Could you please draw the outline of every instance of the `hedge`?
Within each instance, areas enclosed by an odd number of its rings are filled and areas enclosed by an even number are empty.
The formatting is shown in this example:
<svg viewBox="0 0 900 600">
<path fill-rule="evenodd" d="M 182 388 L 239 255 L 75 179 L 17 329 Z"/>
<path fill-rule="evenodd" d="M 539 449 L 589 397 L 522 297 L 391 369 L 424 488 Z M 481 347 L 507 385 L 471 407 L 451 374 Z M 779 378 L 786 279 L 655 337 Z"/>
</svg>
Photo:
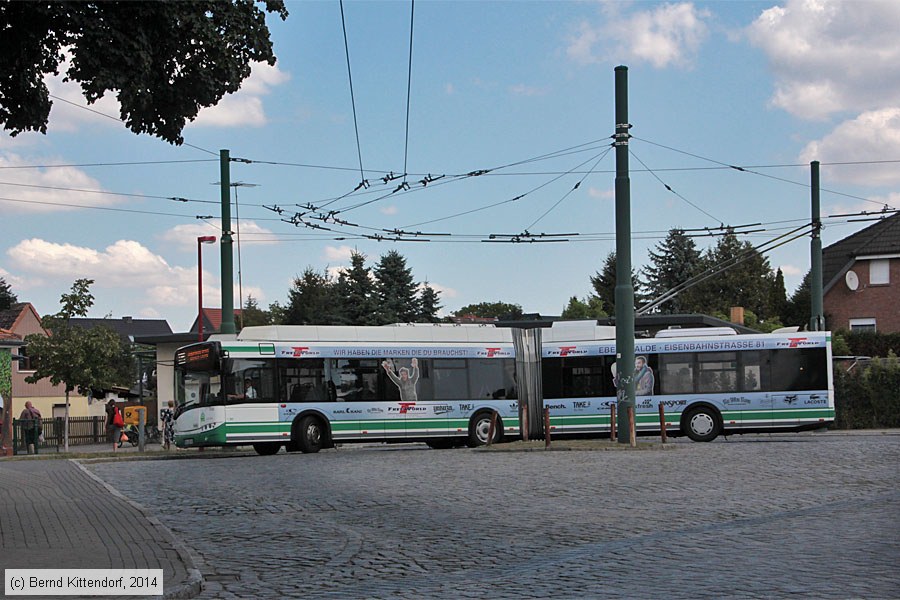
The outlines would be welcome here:
<svg viewBox="0 0 900 600">
<path fill-rule="evenodd" d="M 887 358 L 873 360 L 866 365 L 859 363 L 849 372 L 839 364 L 835 363 L 834 378 L 836 417 L 836 427 L 840 429 L 881 428 L 893 428 L 900 427 L 900 361 L 893 352 L 889 352 Z"/>
<path fill-rule="evenodd" d="M 849 354 L 854 356 L 887 357 L 889 353 L 900 354 L 900 333 L 858 332 L 849 332 L 843 330 L 835 332 L 834 344 L 836 353 L 839 346 L 842 351 L 849 350 Z M 841 338 L 846 343 L 846 347 L 842 346 L 837 338 Z"/>
</svg>

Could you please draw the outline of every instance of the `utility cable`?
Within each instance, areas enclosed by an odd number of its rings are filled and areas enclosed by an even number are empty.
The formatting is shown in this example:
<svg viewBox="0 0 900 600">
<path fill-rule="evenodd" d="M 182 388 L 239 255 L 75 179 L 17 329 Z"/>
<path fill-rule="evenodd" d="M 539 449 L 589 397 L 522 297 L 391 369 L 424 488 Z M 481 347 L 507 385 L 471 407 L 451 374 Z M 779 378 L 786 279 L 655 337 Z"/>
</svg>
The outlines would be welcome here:
<svg viewBox="0 0 900 600">
<path fill-rule="evenodd" d="M 546 216 L 555 209 L 570 195 L 581 186 L 581 185 L 585 180 L 594 170 L 597 166 L 609 153 L 612 149 L 614 147 L 610 145 L 600 156 L 588 172 L 565 194 L 539 217 L 524 229 L 527 231 L 531 229 Z"/>
<path fill-rule="evenodd" d="M 405 142 L 404 155 L 403 178 L 403 183 L 406 184 L 407 178 L 407 165 L 409 141 L 409 124 L 410 110 L 411 88 L 412 59 L 413 55 L 414 10 L 415 0 L 411 0 L 409 48 L 408 69 L 407 101 L 406 112 Z"/>
<path fill-rule="evenodd" d="M 653 145 L 702 160 L 727 167 L 731 169 L 752 174 L 782 182 L 806 188 L 811 188 L 810 184 L 795 181 L 771 175 L 754 170 L 752 167 L 745 167 L 733 165 L 668 146 L 640 138 L 634 137 L 634 139 Z M 824 188 L 820 188 L 820 191 L 876 204 L 884 205 L 884 203 L 858 196 Z M 878 163 L 864 163 L 860 162 L 846 163 L 826 163 L 829 164 L 876 164 L 884 162 L 900 162 L 900 161 L 878 161 Z"/>
<path fill-rule="evenodd" d="M 121 119 L 79 104 L 51 94 L 48 94 L 50 98 L 57 100 L 75 107 L 118 122 L 122 124 L 126 123 Z M 182 144 L 195 149 L 215 156 L 219 156 L 219 153 L 185 142 Z"/>
<path fill-rule="evenodd" d="M 350 63 L 348 39 L 345 22 L 343 0 L 340 0 L 340 5 L 341 19 L 343 34 L 350 92 L 352 109 L 358 155 L 361 183 L 366 181 L 361 154 L 361 150 L 357 117 L 351 68 Z"/>
<path fill-rule="evenodd" d="M 697 210 L 719 223 L 724 223 L 724 221 L 712 215 L 707 211 L 692 202 L 676 191 L 666 183 L 652 170 L 637 156 L 631 148 L 629 148 L 629 153 L 667 190 L 675 195 L 683 201 Z"/>
</svg>

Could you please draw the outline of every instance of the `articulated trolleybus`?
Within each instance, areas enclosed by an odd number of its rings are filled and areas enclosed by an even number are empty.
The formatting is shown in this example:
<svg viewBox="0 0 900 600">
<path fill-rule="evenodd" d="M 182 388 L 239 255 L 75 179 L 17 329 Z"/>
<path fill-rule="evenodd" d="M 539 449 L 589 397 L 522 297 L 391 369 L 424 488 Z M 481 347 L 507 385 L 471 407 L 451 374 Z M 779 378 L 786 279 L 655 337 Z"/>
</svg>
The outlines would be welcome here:
<svg viewBox="0 0 900 600">
<path fill-rule="evenodd" d="M 185 346 L 175 353 L 176 401 L 175 443 L 180 447 L 252 445 L 259 454 L 273 454 L 283 446 L 290 451 L 316 452 L 339 442 L 422 441 L 435 448 L 487 444 L 492 412 L 499 414 L 494 441 L 520 436 L 517 384 L 537 374 L 525 372 L 540 365 L 544 407 L 548 408 L 553 436 L 589 436 L 610 434 L 610 407 L 616 403 L 615 328 L 597 326 L 594 321 L 560 322 L 541 330 L 541 357 L 517 357 L 511 329 L 484 325 L 395 325 L 378 327 L 274 326 L 244 328 L 235 340 L 220 339 Z M 688 435 L 694 441 L 710 441 L 722 434 L 767 431 L 791 431 L 824 427 L 834 422 L 830 332 L 740 335 L 728 328 L 660 331 L 656 337 L 635 340 L 636 426 L 638 432 L 659 431 L 659 405 L 663 406 L 668 433 Z"/>
</svg>

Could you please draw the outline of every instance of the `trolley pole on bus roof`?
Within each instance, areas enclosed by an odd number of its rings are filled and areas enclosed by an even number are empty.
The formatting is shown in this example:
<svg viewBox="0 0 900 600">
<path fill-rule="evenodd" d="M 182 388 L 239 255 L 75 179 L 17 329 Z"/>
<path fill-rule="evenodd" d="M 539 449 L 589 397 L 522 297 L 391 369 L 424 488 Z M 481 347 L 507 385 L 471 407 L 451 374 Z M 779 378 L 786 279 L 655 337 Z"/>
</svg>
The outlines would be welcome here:
<svg viewBox="0 0 900 600">
<path fill-rule="evenodd" d="M 821 236 L 819 160 L 810 162 L 811 170 L 811 216 L 812 220 L 811 241 L 811 267 L 810 278 L 811 312 L 809 324 L 809 331 L 823 331 L 825 327 L 823 309 L 822 245 Z"/>
<path fill-rule="evenodd" d="M 614 143 L 616 155 L 615 202 L 616 224 L 616 275 L 615 298 L 617 397 L 618 411 L 618 442 L 625 444 L 632 444 L 632 433 L 628 423 L 629 408 L 635 408 L 634 355 L 634 294 L 632 278 L 629 158 L 628 142 L 630 125 L 628 118 L 627 67 L 618 65 L 615 69 L 615 130 Z"/>
<path fill-rule="evenodd" d="M 236 333 L 234 318 L 233 293 L 233 263 L 230 206 L 231 189 L 230 176 L 230 159 L 229 150 L 221 149 L 220 155 L 221 225 L 222 229 L 221 240 L 221 301 L 222 319 L 219 333 L 232 334 Z"/>
</svg>

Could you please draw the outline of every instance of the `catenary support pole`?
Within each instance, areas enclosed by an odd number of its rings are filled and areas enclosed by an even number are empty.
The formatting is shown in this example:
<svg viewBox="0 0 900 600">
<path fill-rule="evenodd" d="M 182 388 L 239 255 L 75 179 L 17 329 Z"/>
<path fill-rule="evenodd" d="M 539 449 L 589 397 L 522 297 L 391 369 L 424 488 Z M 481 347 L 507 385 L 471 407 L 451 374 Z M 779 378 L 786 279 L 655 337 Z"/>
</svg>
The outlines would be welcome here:
<svg viewBox="0 0 900 600">
<path fill-rule="evenodd" d="M 619 419 L 618 436 L 619 443 L 628 444 L 632 442 L 632 432 L 628 425 L 628 413 L 635 408 L 634 355 L 634 294 L 632 282 L 629 153 L 628 145 L 630 125 L 628 119 L 627 66 L 616 66 L 615 71 L 615 131 L 614 142 L 616 154 L 615 203 L 616 235 L 616 275 L 615 298 L 617 397 Z"/>
<path fill-rule="evenodd" d="M 825 330 L 823 303 L 822 245 L 821 236 L 819 160 L 810 162 L 811 170 L 811 215 L 812 221 L 811 244 L 811 267 L 810 278 L 811 312 L 809 326 L 810 331 L 821 331 Z"/>
<path fill-rule="evenodd" d="M 233 286 L 233 260 L 230 201 L 231 194 L 230 173 L 230 159 L 229 150 L 223 148 L 220 152 L 220 186 L 222 231 L 221 238 L 221 301 L 222 319 L 220 332 L 224 334 L 232 334 L 236 333 L 234 317 Z"/>
</svg>

